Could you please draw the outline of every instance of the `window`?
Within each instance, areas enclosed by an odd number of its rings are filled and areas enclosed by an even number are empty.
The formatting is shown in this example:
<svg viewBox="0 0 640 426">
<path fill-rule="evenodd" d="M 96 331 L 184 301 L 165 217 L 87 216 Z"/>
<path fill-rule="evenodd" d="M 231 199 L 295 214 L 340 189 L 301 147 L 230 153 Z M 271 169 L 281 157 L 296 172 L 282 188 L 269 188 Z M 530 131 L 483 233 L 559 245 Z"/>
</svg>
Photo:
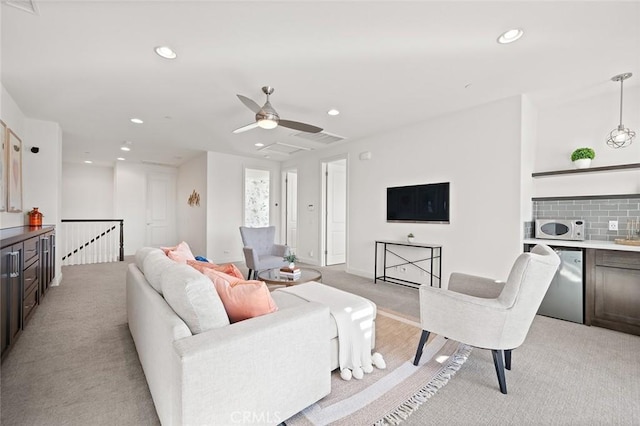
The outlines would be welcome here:
<svg viewBox="0 0 640 426">
<path fill-rule="evenodd" d="M 267 170 L 259 170 L 246 168 L 244 179 L 245 192 L 244 201 L 244 225 L 250 227 L 260 227 L 269 226 L 269 213 L 270 181 L 270 172 Z"/>
</svg>

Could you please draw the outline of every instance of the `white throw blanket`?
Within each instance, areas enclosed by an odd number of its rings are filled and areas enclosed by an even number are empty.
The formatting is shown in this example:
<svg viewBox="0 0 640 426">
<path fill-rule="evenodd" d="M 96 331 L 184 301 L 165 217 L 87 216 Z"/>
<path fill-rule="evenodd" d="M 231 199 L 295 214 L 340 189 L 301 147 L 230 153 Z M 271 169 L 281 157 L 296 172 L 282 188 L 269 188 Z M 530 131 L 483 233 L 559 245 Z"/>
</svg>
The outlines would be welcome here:
<svg viewBox="0 0 640 426">
<path fill-rule="evenodd" d="M 376 314 L 376 306 L 370 301 L 362 297 L 315 282 L 310 282 L 278 290 L 291 293 L 309 301 L 313 301 L 329 306 L 331 314 L 335 319 L 338 331 L 339 353 L 339 366 L 343 379 L 350 380 L 352 371 L 355 378 L 362 378 L 362 372 L 370 373 L 373 369 L 372 365 L 371 344 L 373 329 L 373 324 Z M 376 362 L 376 366 L 383 367 Z"/>
</svg>

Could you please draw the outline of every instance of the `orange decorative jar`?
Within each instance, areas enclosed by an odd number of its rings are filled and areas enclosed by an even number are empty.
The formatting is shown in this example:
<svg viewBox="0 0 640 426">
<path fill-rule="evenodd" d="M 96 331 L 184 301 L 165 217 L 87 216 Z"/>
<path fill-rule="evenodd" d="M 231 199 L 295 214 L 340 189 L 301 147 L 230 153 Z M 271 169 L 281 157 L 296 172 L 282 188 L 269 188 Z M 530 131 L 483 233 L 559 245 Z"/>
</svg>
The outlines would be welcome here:
<svg viewBox="0 0 640 426">
<path fill-rule="evenodd" d="M 32 210 L 28 212 L 29 220 L 29 226 L 42 226 L 42 221 L 43 213 L 39 212 L 37 207 L 34 207 L 33 210 Z"/>
</svg>

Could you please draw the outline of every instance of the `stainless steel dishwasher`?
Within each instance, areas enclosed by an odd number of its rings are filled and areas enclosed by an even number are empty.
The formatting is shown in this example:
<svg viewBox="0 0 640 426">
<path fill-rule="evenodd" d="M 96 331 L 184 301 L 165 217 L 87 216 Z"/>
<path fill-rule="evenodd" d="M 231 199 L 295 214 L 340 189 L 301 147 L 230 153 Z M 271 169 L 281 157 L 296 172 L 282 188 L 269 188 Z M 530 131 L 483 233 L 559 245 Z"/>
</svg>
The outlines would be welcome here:
<svg viewBox="0 0 640 426">
<path fill-rule="evenodd" d="M 583 324 L 584 322 L 584 294 L 583 271 L 583 250 L 578 248 L 573 248 L 555 247 L 554 251 L 559 255 L 561 262 L 558 270 L 552 281 L 539 309 L 538 314 Z"/>
</svg>

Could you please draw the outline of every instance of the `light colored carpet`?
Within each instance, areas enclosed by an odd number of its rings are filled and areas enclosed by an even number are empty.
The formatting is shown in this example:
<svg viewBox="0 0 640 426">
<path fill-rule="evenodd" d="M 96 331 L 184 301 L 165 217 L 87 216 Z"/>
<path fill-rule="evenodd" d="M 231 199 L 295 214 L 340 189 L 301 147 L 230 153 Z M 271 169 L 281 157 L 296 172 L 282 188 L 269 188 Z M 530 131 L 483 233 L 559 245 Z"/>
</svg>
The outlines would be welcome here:
<svg viewBox="0 0 640 426">
<path fill-rule="evenodd" d="M 122 263 L 63 267 L 63 285 L 51 289 L 1 368 L 1 423 L 9 425 L 157 425 L 158 420 L 126 323 L 124 278 L 126 262 Z M 491 356 L 488 351 L 475 349 L 453 379 L 409 417 L 405 425 L 528 424 L 570 424 L 581 425 L 602 424 L 639 425 L 640 419 L 640 337 L 537 316 L 524 346 L 513 352 L 513 369 L 506 372 L 509 395 L 502 395 L 499 391 Z M 341 272 L 340 267 L 322 268 L 324 283 L 371 298 L 382 308 L 400 312 L 416 318 L 419 311 L 417 290 L 384 283 L 374 285 L 368 280 Z M 418 341 L 405 343 L 413 350 Z"/>
</svg>

